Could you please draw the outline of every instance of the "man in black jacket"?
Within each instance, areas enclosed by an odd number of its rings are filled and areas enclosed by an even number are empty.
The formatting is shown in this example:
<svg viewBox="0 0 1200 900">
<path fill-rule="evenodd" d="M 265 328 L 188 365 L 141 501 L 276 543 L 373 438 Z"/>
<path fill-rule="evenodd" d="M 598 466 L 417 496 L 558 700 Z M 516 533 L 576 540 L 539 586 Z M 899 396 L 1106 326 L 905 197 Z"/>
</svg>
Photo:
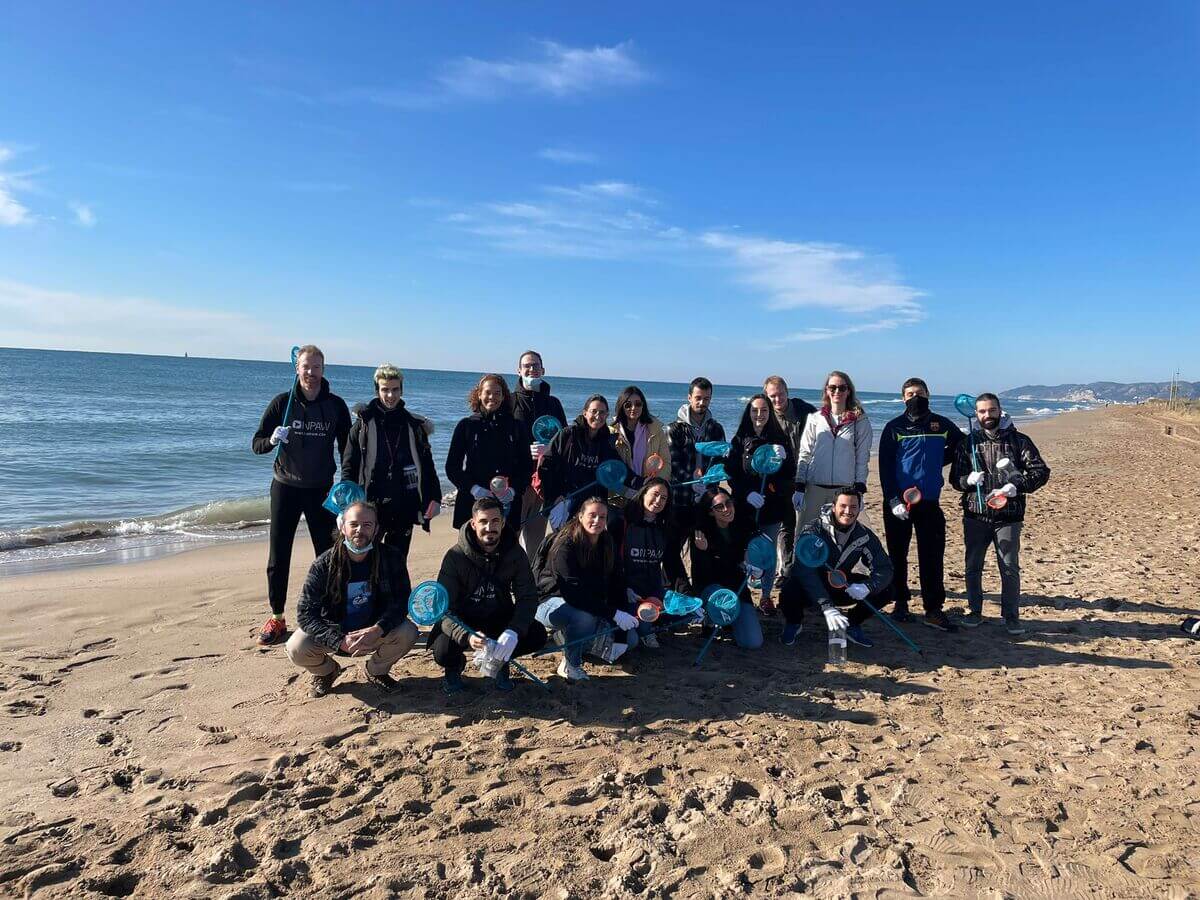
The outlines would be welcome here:
<svg viewBox="0 0 1200 900">
<path fill-rule="evenodd" d="M 671 458 L 671 480 L 677 482 L 692 480 L 702 474 L 702 469 L 713 461 L 698 456 L 695 446 L 698 442 L 726 440 L 724 428 L 711 414 L 710 408 L 713 392 L 712 382 L 704 377 L 697 377 L 690 382 L 687 400 L 678 410 L 676 420 L 668 425 L 667 434 Z M 693 531 L 697 522 L 696 506 L 699 499 L 709 489 L 703 483 L 692 486 L 674 488 L 672 496 L 672 513 L 677 534 L 683 539 Z"/>
<path fill-rule="evenodd" d="M 461 675 L 466 665 L 464 649 L 484 650 L 487 638 L 496 641 L 494 650 L 505 663 L 495 676 L 496 688 L 505 691 L 512 690 L 513 684 L 508 671 L 507 659 L 533 653 L 541 649 L 547 641 L 547 632 L 534 618 L 538 603 L 538 596 L 528 559 L 519 546 L 512 530 L 505 527 L 502 503 L 488 496 L 474 502 L 470 519 L 460 529 L 457 544 L 446 552 L 437 579 L 449 593 L 449 614 L 474 631 L 475 635 L 447 617 L 433 627 L 429 640 L 435 661 L 445 670 L 444 685 L 447 693 L 456 694 L 465 688 Z"/>
<path fill-rule="evenodd" d="M 547 445 L 535 441 L 531 429 L 537 419 L 546 415 L 554 417 L 564 428 L 568 422 L 560 400 L 552 395 L 550 385 L 543 380 L 545 371 L 541 354 L 534 350 L 527 350 L 519 357 L 517 386 L 514 395 L 514 418 L 523 424 L 528 436 L 530 457 L 535 471 Z M 546 532 L 547 520 L 545 516 L 533 515 L 541 506 L 541 499 L 531 483 L 524 494 L 521 506 L 524 516 L 520 537 L 528 558 L 532 562 Z"/>
<path fill-rule="evenodd" d="M 366 501 L 349 505 L 338 518 L 339 542 L 314 560 L 302 589 L 298 609 L 298 628 L 285 645 L 289 660 L 312 674 L 311 696 L 320 697 L 326 695 L 343 669 L 331 656 L 337 654 L 353 656 L 371 654 L 364 667 L 367 680 L 387 693 L 400 686 L 389 674 L 391 667 L 411 649 L 418 637 L 417 627 L 406 618 L 411 587 L 406 567 L 396 550 L 374 544 L 379 522 L 374 506 Z"/>
<path fill-rule="evenodd" d="M 800 398 L 790 398 L 788 386 L 784 378 L 778 375 L 770 375 L 763 382 L 763 392 L 770 401 L 789 440 L 789 459 L 798 460 L 801 439 L 808 416 L 816 412 L 815 406 Z M 790 512 L 785 512 L 777 543 L 778 549 L 777 571 L 784 571 L 792 555 L 800 505 L 794 496 L 790 498 L 793 508 Z"/>
<path fill-rule="evenodd" d="M 403 398 L 403 374 L 397 367 L 386 363 L 375 370 L 376 399 L 355 407 L 356 419 L 350 431 L 342 468 L 342 479 L 361 484 L 369 500 L 376 504 L 380 515 L 380 541 L 398 552 L 407 561 L 414 526 L 419 524 L 427 533 L 430 529 L 430 520 L 440 513 L 442 494 L 429 442 L 435 427 L 431 421 L 407 410 Z"/>
<path fill-rule="evenodd" d="M 339 458 L 344 454 L 350 427 L 350 413 L 343 399 L 331 393 L 328 382 L 323 378 L 324 354 L 315 345 L 305 345 L 296 352 L 296 380 L 291 390 L 275 396 L 266 409 L 251 442 L 255 454 L 276 453 L 270 495 L 269 556 L 267 566 L 268 595 L 271 612 L 258 637 L 260 647 L 280 643 L 288 636 L 284 612 L 293 542 L 302 513 L 317 557 L 332 545 L 335 519 L 322 505 L 332 485 L 336 468 L 334 460 L 335 445 Z"/>
<path fill-rule="evenodd" d="M 981 625 L 983 608 L 982 569 L 988 547 L 995 546 L 1001 579 L 1001 609 L 1008 633 L 1016 637 L 1026 632 L 1019 618 L 1020 590 L 1019 550 L 1027 495 L 1046 484 L 1051 473 L 1033 442 L 1025 435 L 1018 432 L 1007 415 L 1003 413 L 997 395 L 985 392 L 976 398 L 976 421 L 970 435 L 960 442 L 950 474 L 951 485 L 963 493 L 962 499 L 965 553 L 965 575 L 969 612 L 962 621 L 967 628 Z"/>
</svg>

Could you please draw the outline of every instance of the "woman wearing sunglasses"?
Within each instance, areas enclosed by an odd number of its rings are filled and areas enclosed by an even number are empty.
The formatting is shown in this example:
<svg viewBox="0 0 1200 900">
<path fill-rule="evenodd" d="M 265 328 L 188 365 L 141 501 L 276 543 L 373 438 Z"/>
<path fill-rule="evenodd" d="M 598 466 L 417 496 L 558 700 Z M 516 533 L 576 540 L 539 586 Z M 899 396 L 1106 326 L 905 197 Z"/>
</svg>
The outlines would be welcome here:
<svg viewBox="0 0 1200 900">
<path fill-rule="evenodd" d="M 698 502 L 698 528 L 693 534 L 691 547 L 692 583 L 699 591 L 699 596 L 706 600 L 718 589 L 740 590 L 739 615 L 730 628 L 736 644 L 742 649 L 759 649 L 763 642 L 761 624 L 746 583 L 746 552 L 752 538 L 757 532 L 753 518 L 739 516 L 732 493 L 722 488 L 706 494 Z"/>
<path fill-rule="evenodd" d="M 797 530 L 818 517 L 823 506 L 833 502 L 838 486 L 853 485 L 861 496 L 865 491 L 873 433 L 871 424 L 858 400 L 852 380 L 845 372 L 835 370 L 826 377 L 821 408 L 807 419 L 800 443 L 796 474 L 796 493 L 793 500 L 800 513 Z"/>
<path fill-rule="evenodd" d="M 618 397 L 614 419 L 611 429 L 618 454 L 635 478 L 634 484 L 640 486 L 643 479 L 658 476 L 670 480 L 671 474 L 669 469 L 670 451 L 665 431 L 660 421 L 651 415 L 645 395 L 639 387 L 631 385 L 623 389 Z M 622 497 L 618 505 L 623 506 L 626 500 Z"/>
</svg>

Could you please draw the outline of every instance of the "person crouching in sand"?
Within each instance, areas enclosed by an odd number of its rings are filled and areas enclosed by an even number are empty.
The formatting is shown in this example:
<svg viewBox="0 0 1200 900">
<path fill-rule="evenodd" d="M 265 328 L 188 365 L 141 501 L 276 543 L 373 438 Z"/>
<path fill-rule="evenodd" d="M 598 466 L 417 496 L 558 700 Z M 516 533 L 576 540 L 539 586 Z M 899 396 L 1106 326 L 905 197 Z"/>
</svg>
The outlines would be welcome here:
<svg viewBox="0 0 1200 900">
<path fill-rule="evenodd" d="M 388 674 L 393 665 L 413 647 L 419 635 L 416 626 L 407 619 L 407 607 L 411 586 L 404 559 L 397 550 L 373 543 L 378 530 L 378 513 L 370 502 L 360 502 L 349 505 L 338 518 L 339 541 L 314 560 L 302 589 L 298 607 L 298 628 L 285 645 L 289 660 L 312 674 L 311 696 L 325 697 L 343 669 L 331 656 L 335 655 L 357 656 L 370 654 L 364 668 L 367 681 L 386 692 L 396 691 L 400 684 Z"/>
</svg>

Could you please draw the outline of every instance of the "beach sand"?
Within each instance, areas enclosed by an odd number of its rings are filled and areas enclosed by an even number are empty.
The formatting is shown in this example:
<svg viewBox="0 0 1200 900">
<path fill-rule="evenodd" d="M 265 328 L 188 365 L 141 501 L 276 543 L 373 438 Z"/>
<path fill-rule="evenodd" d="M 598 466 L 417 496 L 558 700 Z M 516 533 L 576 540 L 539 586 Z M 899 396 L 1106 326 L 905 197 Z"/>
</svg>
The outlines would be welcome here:
<svg viewBox="0 0 1200 900">
<path fill-rule="evenodd" d="M 265 614 L 264 543 L 209 548 L 150 562 L 13 577 L 0 584 L 0 895 L 182 897 L 774 896 L 801 891 L 817 896 L 1190 897 L 1200 895 L 1200 644 L 1179 634 L 1178 621 L 1200 605 L 1200 444 L 1171 435 L 1147 410 L 1117 408 L 1067 415 L 1028 427 L 1054 472 L 1031 502 L 1022 555 L 1026 638 L 1010 640 L 997 624 L 998 606 L 989 601 L 985 627 L 951 636 L 910 624 L 926 658 L 915 657 L 878 622 L 868 625 L 878 644 L 838 672 L 825 668 L 826 634 L 811 618 L 797 648 L 782 648 L 772 623 L 764 650 L 752 654 L 719 642 L 699 670 L 691 668 L 698 641 L 680 636 L 571 688 L 554 677 L 550 658 L 533 664 L 552 692 L 524 683 L 508 697 L 483 689 L 453 703 L 442 695 L 433 660 L 419 651 L 396 667 L 405 691 L 384 700 L 354 667 L 324 700 L 308 699 L 308 677 L 289 664 L 281 648 L 259 651 L 253 637 Z M 431 535 L 417 535 L 410 560 L 414 581 L 433 576 L 452 537 L 444 515 Z M 962 607 L 962 549 L 956 492 L 947 490 L 949 606 Z M 298 542 L 292 597 L 312 556 Z M 986 589 L 999 589 L 990 559 Z"/>
</svg>

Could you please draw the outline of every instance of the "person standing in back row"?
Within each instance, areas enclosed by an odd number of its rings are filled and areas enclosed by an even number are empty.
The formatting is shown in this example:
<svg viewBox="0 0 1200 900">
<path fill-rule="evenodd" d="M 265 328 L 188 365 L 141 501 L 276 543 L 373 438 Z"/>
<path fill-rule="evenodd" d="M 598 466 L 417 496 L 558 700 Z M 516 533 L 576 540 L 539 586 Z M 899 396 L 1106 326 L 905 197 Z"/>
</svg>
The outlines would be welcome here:
<svg viewBox="0 0 1200 900">
<path fill-rule="evenodd" d="M 277 451 L 270 494 L 269 557 L 267 567 L 268 595 L 271 612 L 258 637 L 260 647 L 283 643 L 288 633 L 284 614 L 292 549 L 300 517 L 303 513 L 316 557 L 332 547 L 335 518 L 322 505 L 331 487 L 337 467 L 334 458 L 335 445 L 339 459 L 344 455 L 350 428 L 350 413 L 344 400 L 332 393 L 324 374 L 324 354 L 313 344 L 299 348 L 296 359 L 296 380 L 291 390 L 275 396 L 269 404 L 252 439 L 252 450 L 259 455 Z"/>
<path fill-rule="evenodd" d="M 808 417 L 802 436 L 796 471 L 796 492 L 792 500 L 800 512 L 800 528 L 817 518 L 823 506 L 833 502 L 840 487 L 851 484 L 862 497 L 865 491 L 872 440 L 872 427 L 857 397 L 853 383 L 846 373 L 834 370 L 825 378 L 821 410 Z"/>
<path fill-rule="evenodd" d="M 695 446 L 699 442 L 726 440 L 723 426 L 712 416 L 710 408 L 713 392 L 712 382 L 703 376 L 691 380 L 686 402 L 678 410 L 676 419 L 666 428 L 670 453 L 670 480 L 682 482 L 698 478 L 711 460 L 698 456 Z M 675 531 L 681 541 L 694 531 L 700 521 L 697 512 L 698 501 L 709 489 L 703 484 L 672 488 L 671 508 L 675 524 Z"/>
<path fill-rule="evenodd" d="M 921 378 L 910 378 L 901 385 L 906 412 L 888 422 L 882 433 L 879 450 L 879 471 L 883 500 L 883 522 L 888 553 L 894 569 L 894 620 L 909 621 L 908 554 L 914 531 L 916 535 L 919 573 L 925 624 L 943 631 L 956 631 L 957 627 L 944 613 L 945 591 L 943 574 L 946 530 L 945 518 L 939 503 L 943 482 L 942 468 L 951 464 L 963 435 L 956 425 L 945 417 L 930 411 L 928 386 Z M 920 500 L 914 504 L 905 501 L 904 493 L 914 487 L 920 491 Z"/>
<path fill-rule="evenodd" d="M 544 379 L 545 370 L 541 354 L 534 350 L 527 350 L 518 358 L 518 382 L 514 394 L 514 418 L 523 425 L 527 433 L 532 468 L 535 472 L 548 445 L 536 442 L 532 434 L 533 423 L 540 417 L 549 416 L 557 420 L 564 428 L 568 423 L 561 401 L 551 394 L 551 387 Z M 524 520 L 520 530 L 521 541 L 531 564 L 545 535 L 547 523 L 547 517 L 533 514 L 540 508 L 541 500 L 535 486 L 538 479 L 534 477 L 521 500 Z"/>
<path fill-rule="evenodd" d="M 801 398 L 790 398 L 787 382 L 780 375 L 770 375 L 763 382 L 763 393 L 768 397 L 789 440 L 789 456 L 794 461 L 798 459 L 801 440 L 808 417 L 816 412 L 815 407 Z M 784 514 L 778 543 L 779 553 L 776 571 L 783 572 L 788 569 L 794 548 L 794 542 L 799 516 L 799 509 L 792 509 Z M 798 498 L 793 494 L 793 506 Z"/>
<path fill-rule="evenodd" d="M 977 427 L 959 445 L 950 474 L 951 484 L 963 493 L 962 499 L 965 553 L 965 577 L 969 611 L 962 621 L 964 626 L 973 628 L 981 625 L 983 607 L 982 570 L 988 547 L 994 545 L 1001 576 L 1001 608 L 1007 632 L 1014 637 L 1026 632 L 1020 621 L 1020 541 L 1027 496 L 1047 483 L 1051 472 L 1031 439 L 1016 430 L 1010 418 L 1002 411 L 998 397 L 991 393 L 983 393 L 976 400 Z"/>
</svg>

